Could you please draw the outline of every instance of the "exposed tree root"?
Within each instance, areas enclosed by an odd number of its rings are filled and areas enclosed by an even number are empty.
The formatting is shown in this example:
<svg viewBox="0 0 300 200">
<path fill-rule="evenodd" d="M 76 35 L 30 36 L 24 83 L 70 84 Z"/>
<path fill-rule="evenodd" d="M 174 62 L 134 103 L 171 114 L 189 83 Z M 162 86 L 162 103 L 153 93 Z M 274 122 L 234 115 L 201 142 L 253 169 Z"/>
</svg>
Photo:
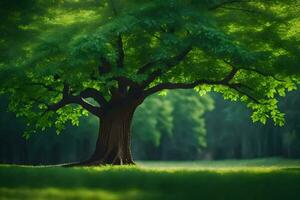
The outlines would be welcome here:
<svg viewBox="0 0 300 200">
<path fill-rule="evenodd" d="M 88 166 L 97 166 L 114 165 L 134 165 L 136 164 L 132 161 L 128 162 L 119 162 L 121 161 L 116 162 L 116 161 L 111 163 L 103 160 L 88 160 L 86 161 L 74 163 L 70 163 L 61 165 L 63 167 L 78 167 L 83 166 L 81 167 Z"/>
</svg>

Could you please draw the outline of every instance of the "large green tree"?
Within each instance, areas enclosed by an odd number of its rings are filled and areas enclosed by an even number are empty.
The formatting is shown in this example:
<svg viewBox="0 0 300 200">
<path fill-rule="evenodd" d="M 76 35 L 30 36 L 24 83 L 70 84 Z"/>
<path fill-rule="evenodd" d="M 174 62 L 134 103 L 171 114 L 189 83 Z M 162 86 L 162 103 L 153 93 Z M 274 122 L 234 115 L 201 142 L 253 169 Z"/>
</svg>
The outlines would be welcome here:
<svg viewBox="0 0 300 200">
<path fill-rule="evenodd" d="M 201 94 L 211 90 L 222 93 L 225 98 L 244 102 L 254 111 L 252 116 L 254 121 L 264 122 L 271 117 L 276 124 L 283 125 L 283 114 L 278 111 L 276 97 L 284 94 L 286 89 L 290 90 L 295 89 L 297 83 L 299 46 L 299 17 L 299 2 L 295 0 L 270 1 L 266 0 L 166 0 L 162 1 L 154 0 L 87 0 L 58 0 L 50 1 L 26 0 L 22 8 L 15 5 L 16 1 L 4 1 L 11 9 L 0 16 L 5 18 L 1 24 L 1 28 L 6 34 L 0 38 L 2 54 L 10 50 L 11 54 L 1 57 L 0 69 L 1 93 L 8 95 L 10 100 L 9 109 L 28 120 L 28 128 L 25 137 L 39 129 L 43 130 L 54 125 L 59 133 L 69 120 L 74 125 L 78 125 L 78 117 L 90 113 L 98 117 L 100 122 L 99 137 L 94 155 L 82 164 L 133 164 L 130 149 L 130 127 L 134 111 L 147 97 L 162 90 L 195 88 Z M 25 15 L 27 24 L 22 20 Z"/>
</svg>

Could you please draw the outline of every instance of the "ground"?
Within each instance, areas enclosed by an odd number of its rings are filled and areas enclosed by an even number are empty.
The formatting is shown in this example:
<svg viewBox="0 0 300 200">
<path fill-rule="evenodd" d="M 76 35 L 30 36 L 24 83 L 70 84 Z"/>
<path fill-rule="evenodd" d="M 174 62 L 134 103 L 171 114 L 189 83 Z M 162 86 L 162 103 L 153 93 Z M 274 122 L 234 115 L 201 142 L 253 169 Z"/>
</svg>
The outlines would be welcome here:
<svg viewBox="0 0 300 200">
<path fill-rule="evenodd" d="M 137 166 L 117 167 L 108 166 L 104 167 L 81 167 L 75 168 L 51 167 L 39 166 L 41 167 L 8 165 L 0 165 L 0 199 L 82 199 L 124 200 L 139 199 L 145 200 L 150 199 L 160 200 L 177 199 L 232 200 L 236 199 L 241 200 L 245 199 L 250 200 L 277 200 L 300 199 L 300 160 L 288 160 L 277 158 L 266 159 L 235 161 L 206 161 L 184 162 L 137 162 Z"/>
</svg>

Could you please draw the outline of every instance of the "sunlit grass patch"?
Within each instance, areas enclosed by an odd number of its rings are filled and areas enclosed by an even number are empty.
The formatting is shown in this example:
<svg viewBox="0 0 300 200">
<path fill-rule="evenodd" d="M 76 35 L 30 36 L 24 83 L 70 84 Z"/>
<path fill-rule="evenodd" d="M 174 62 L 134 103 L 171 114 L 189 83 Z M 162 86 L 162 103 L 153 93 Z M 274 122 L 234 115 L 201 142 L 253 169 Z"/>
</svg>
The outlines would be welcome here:
<svg viewBox="0 0 300 200">
<path fill-rule="evenodd" d="M 139 197 L 145 197 L 147 198 L 152 197 L 156 195 L 146 194 L 137 190 L 129 190 L 120 192 L 106 190 L 96 189 L 91 189 L 81 188 L 73 189 L 51 188 L 36 189 L 28 188 L 0 188 L 1 199 L 22 199 L 27 200 L 37 199 L 41 200 L 46 199 L 76 199 L 107 200 L 131 199 L 135 199 Z"/>
<path fill-rule="evenodd" d="M 269 199 L 276 200 L 297 199 L 300 194 L 300 162 L 296 160 L 270 159 L 262 159 L 260 160 L 234 161 L 208 161 L 186 162 L 138 162 L 136 166 L 77 167 L 73 168 L 53 167 L 46 167 L 14 166 L 6 165 L 0 166 L 0 199 L 109 199 L 178 199 L 212 199 L 216 200 L 220 199 L 246 199 L 250 200 L 257 199 Z"/>
<path fill-rule="evenodd" d="M 220 172 L 233 171 L 240 171 L 265 172 L 289 168 L 300 168 L 300 160 L 290 160 L 278 158 L 270 158 L 268 159 L 264 159 L 242 160 L 232 160 L 210 161 L 159 161 L 161 162 L 153 161 L 146 161 L 138 162 L 138 165 L 144 169 L 166 170 L 170 171 L 171 170 L 211 170 L 215 172 L 222 171 Z"/>
</svg>

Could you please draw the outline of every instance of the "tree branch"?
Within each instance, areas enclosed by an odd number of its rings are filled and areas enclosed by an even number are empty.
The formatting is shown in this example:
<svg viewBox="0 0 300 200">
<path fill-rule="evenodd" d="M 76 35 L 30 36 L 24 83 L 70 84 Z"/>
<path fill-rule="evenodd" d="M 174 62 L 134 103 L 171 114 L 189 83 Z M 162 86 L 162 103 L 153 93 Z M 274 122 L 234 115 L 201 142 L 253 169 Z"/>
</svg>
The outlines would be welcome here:
<svg viewBox="0 0 300 200">
<path fill-rule="evenodd" d="M 217 85 L 222 85 L 227 86 L 235 90 L 239 93 L 244 95 L 248 97 L 249 99 L 258 104 L 261 104 L 261 102 L 247 92 L 240 90 L 242 89 L 240 88 L 245 86 L 241 84 L 227 84 L 222 81 L 201 80 L 199 80 L 192 83 L 163 83 L 153 87 L 149 89 L 144 92 L 144 97 L 146 97 L 160 91 L 167 89 L 190 89 L 194 88 L 198 85 L 204 84 Z M 250 87 L 246 86 L 244 87 L 248 88 Z"/>
<path fill-rule="evenodd" d="M 247 12 L 251 14 L 262 14 L 262 13 L 257 11 L 243 8 L 233 7 L 232 7 L 225 6 L 221 8 L 229 10 L 235 10 L 245 12 Z"/>
<path fill-rule="evenodd" d="M 226 86 L 235 90 L 241 94 L 246 95 L 249 99 L 258 104 L 262 103 L 254 97 L 248 93 L 240 89 L 243 87 L 247 88 L 247 89 L 251 90 L 253 89 L 249 87 L 240 83 L 230 83 L 233 79 L 239 69 L 232 67 L 232 69 L 228 75 L 223 78 L 223 79 L 218 81 L 214 80 L 207 80 L 203 79 L 201 80 L 197 80 L 191 83 L 162 83 L 155 86 L 149 89 L 144 91 L 143 96 L 144 98 L 157 92 L 161 91 L 165 89 L 191 89 L 197 86 L 202 84 L 217 85 L 222 85 Z"/>
<path fill-rule="evenodd" d="M 107 58 L 101 56 L 100 59 L 100 65 L 98 67 L 98 71 L 100 75 L 103 74 L 105 74 L 111 71 L 112 67 L 112 65 Z"/>
<path fill-rule="evenodd" d="M 163 59 L 159 59 L 157 60 L 152 60 L 146 63 L 140 67 L 139 66 L 138 74 L 142 74 L 149 70 L 152 67 L 161 62 L 162 64 L 164 61 Z M 173 33 L 175 32 L 175 29 L 170 30 L 172 31 L 165 30 L 162 26 L 161 28 L 162 32 L 168 33 L 166 32 Z M 186 37 L 187 39 L 190 34 L 190 33 L 187 29 L 187 31 Z M 160 40 L 162 40 L 161 38 L 155 35 L 154 36 L 154 37 Z M 191 48 L 193 47 L 191 46 L 187 46 Z"/>
<path fill-rule="evenodd" d="M 99 117 L 100 117 L 101 113 L 100 111 L 100 107 L 94 106 L 85 101 L 84 100 L 83 98 L 91 97 L 96 98 L 100 101 L 102 101 L 98 99 L 100 98 L 101 100 L 102 96 L 97 90 L 90 88 L 89 88 L 80 93 L 80 95 L 79 96 L 75 96 L 71 94 L 70 93 L 70 89 L 69 85 L 65 82 L 63 88 L 62 95 L 63 95 L 61 100 L 56 103 L 48 105 L 46 103 L 47 109 L 45 112 L 52 111 L 56 111 L 61 108 L 67 105 L 72 104 L 76 104 L 81 106 L 88 111 L 93 114 Z"/>
<path fill-rule="evenodd" d="M 145 64 L 140 67 L 139 68 L 138 72 L 136 73 L 141 74 L 142 74 L 146 72 L 147 71 L 156 64 L 160 62 L 162 60 L 151 60 L 153 61 L 149 61 L 149 62 Z"/>
<path fill-rule="evenodd" d="M 83 99 L 83 98 L 75 96 L 76 97 L 71 97 L 75 99 L 71 100 L 73 102 L 76 104 L 80 105 L 81 106 L 88 111 L 96 116 L 100 117 L 101 115 L 101 111 L 100 107 L 97 107 L 90 104 Z"/>
<path fill-rule="evenodd" d="M 113 0 L 110 0 L 110 5 L 112 9 L 114 15 L 117 15 L 117 11 Z"/>
<path fill-rule="evenodd" d="M 56 111 L 61 108 L 71 103 L 72 102 L 70 102 L 63 98 L 63 100 L 62 98 L 59 102 L 52 104 L 46 106 L 48 107 L 47 111 Z"/>
<path fill-rule="evenodd" d="M 204 80 L 198 80 L 191 83 L 172 83 L 170 82 L 166 83 L 162 83 L 155 86 L 151 88 L 150 88 L 144 92 L 144 95 L 145 97 L 160 91 L 162 90 L 169 89 L 191 89 L 197 86 L 197 85 L 204 84 L 221 84 L 222 82 L 222 81 Z"/>
<path fill-rule="evenodd" d="M 139 84 L 136 82 L 126 77 L 122 76 L 115 76 L 117 77 L 113 77 L 112 79 L 122 83 L 124 85 L 132 87 L 139 87 Z"/>
<path fill-rule="evenodd" d="M 238 69 L 233 67 L 229 74 L 219 81 L 209 80 L 199 80 L 195 81 L 192 83 L 162 83 L 149 89 L 145 91 L 145 95 L 147 96 L 159 91 L 166 89 L 184 89 L 193 88 L 198 85 L 203 84 L 219 84 L 228 85 L 229 83 L 234 77 L 238 71 Z"/>
<path fill-rule="evenodd" d="M 193 88 L 201 84 L 221 84 L 228 85 L 229 83 L 234 77 L 238 71 L 240 69 L 234 68 L 232 68 L 232 69 L 227 76 L 225 76 L 222 80 L 218 81 L 208 80 L 199 80 L 195 81 L 192 83 L 162 83 L 147 90 L 148 92 L 153 93 L 150 91 L 157 92 L 164 89 L 184 89 Z"/>
<path fill-rule="evenodd" d="M 145 88 L 158 77 L 161 75 L 162 75 L 162 73 L 167 71 L 181 62 L 192 49 L 192 47 L 193 46 L 189 45 L 182 51 L 177 55 L 169 59 L 163 60 L 159 60 L 155 62 L 152 62 L 148 64 L 148 67 L 150 67 L 150 65 L 154 65 L 160 63 L 164 64 L 165 66 L 165 68 L 163 69 L 159 69 L 152 72 L 148 77 L 142 84 L 141 87 L 144 88 Z"/>
<path fill-rule="evenodd" d="M 57 92 L 61 92 L 60 91 L 51 86 L 44 83 L 38 82 L 32 82 L 27 84 L 32 85 L 41 86 L 49 91 Z"/>
<path fill-rule="evenodd" d="M 240 84 L 228 84 L 227 86 L 235 90 L 239 93 L 244 95 L 248 97 L 249 99 L 258 104 L 261 104 L 261 102 L 253 96 L 246 92 L 242 90 L 241 91 L 241 87 L 244 87 L 252 90 L 252 88 L 250 88 L 247 86 Z"/>
<path fill-rule="evenodd" d="M 274 76 L 275 75 L 269 74 L 268 74 L 257 69 L 253 68 L 239 67 L 238 69 L 249 71 L 255 72 L 256 73 L 262 76 L 274 78 L 273 79 L 280 82 L 284 82 L 284 80 L 279 79 Z M 235 68 L 232 63 L 228 62 L 230 61 L 223 60 L 225 63 L 229 65 L 233 68 Z"/>
<path fill-rule="evenodd" d="M 56 111 L 61 108 L 67 105 L 72 104 L 76 104 L 81 106 L 88 111 L 96 116 L 100 117 L 101 113 L 100 111 L 100 107 L 98 107 L 94 106 L 83 100 L 84 99 L 78 96 L 69 96 L 67 97 L 63 97 L 59 102 L 52 104 L 51 104 L 47 106 L 49 108 L 45 111 L 47 112 L 50 111 Z"/>
<path fill-rule="evenodd" d="M 30 97 L 27 99 L 29 100 L 36 103 L 41 104 L 45 104 L 43 105 L 48 106 L 48 104 L 44 101 L 43 100 Z"/>
<path fill-rule="evenodd" d="M 222 1 L 224 2 L 215 5 L 207 9 L 211 10 L 215 10 L 229 4 L 242 3 L 248 3 L 252 1 L 250 0 L 229 0 L 225 1 Z"/>
<path fill-rule="evenodd" d="M 123 45 L 123 41 L 122 34 L 120 33 L 118 33 L 116 41 L 117 60 L 116 61 L 117 67 L 122 68 L 124 67 L 124 59 L 125 55 Z M 117 16 L 118 14 L 118 12 L 116 8 L 115 4 L 113 0 L 110 0 L 110 5 L 112 9 L 113 13 L 113 15 Z"/>
<path fill-rule="evenodd" d="M 239 69 L 233 67 L 229 74 L 222 80 L 221 81 L 222 83 L 227 84 L 232 80 L 237 73 Z"/>
<path fill-rule="evenodd" d="M 97 90 L 93 88 L 87 88 L 83 91 L 79 93 L 81 94 L 79 96 L 82 98 L 90 98 L 90 97 L 94 99 L 100 106 L 104 106 L 108 103 L 104 97 L 100 92 L 100 91 Z"/>
<path fill-rule="evenodd" d="M 123 41 L 122 34 L 120 33 L 118 33 L 116 41 L 116 48 L 117 56 L 116 63 L 118 68 L 124 68 L 124 60 L 125 54 L 123 45 Z M 127 91 L 127 89 L 126 85 L 123 81 L 117 80 L 118 82 L 118 93 L 119 91 L 120 95 L 124 95 Z M 110 0 L 110 5 L 112 9 L 113 13 L 113 15 L 117 16 L 118 14 L 118 12 L 116 8 L 115 4 L 113 0 Z M 112 93 L 115 93 L 117 91 L 112 91 Z"/>
</svg>

